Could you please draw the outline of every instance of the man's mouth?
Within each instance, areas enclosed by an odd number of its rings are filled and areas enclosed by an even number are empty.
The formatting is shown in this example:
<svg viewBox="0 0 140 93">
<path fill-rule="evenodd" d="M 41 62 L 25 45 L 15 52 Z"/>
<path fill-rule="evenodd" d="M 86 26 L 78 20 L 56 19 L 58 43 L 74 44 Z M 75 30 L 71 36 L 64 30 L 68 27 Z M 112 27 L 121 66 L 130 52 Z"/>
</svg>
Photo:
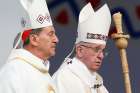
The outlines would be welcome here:
<svg viewBox="0 0 140 93">
<path fill-rule="evenodd" d="M 56 48 L 56 45 L 53 45 L 52 48 Z"/>
<path fill-rule="evenodd" d="M 98 61 L 96 62 L 97 66 L 100 66 L 102 64 L 100 63 L 102 62 Z"/>
</svg>

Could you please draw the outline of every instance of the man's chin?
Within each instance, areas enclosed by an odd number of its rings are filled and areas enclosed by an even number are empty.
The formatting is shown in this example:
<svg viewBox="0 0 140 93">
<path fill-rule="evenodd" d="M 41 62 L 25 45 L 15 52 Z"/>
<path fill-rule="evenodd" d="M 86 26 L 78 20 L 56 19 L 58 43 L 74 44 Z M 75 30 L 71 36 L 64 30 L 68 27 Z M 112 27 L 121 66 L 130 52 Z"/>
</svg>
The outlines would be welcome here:
<svg viewBox="0 0 140 93">
<path fill-rule="evenodd" d="M 100 66 L 99 66 L 95 68 L 90 69 L 93 71 L 94 72 L 95 72 L 99 70 L 100 68 Z"/>
<path fill-rule="evenodd" d="M 54 56 L 55 56 L 55 52 L 51 52 L 48 57 L 48 59 L 49 59 Z"/>
<path fill-rule="evenodd" d="M 51 53 L 51 57 L 55 56 L 55 54 L 57 53 L 53 52 Z"/>
</svg>

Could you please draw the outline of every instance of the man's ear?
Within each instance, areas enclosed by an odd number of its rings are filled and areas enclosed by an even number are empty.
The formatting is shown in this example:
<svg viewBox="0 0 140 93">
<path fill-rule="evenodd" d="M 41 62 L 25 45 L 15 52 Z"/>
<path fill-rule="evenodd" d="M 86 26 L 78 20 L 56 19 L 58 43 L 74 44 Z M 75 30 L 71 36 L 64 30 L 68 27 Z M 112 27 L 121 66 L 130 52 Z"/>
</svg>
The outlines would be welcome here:
<svg viewBox="0 0 140 93">
<path fill-rule="evenodd" d="M 82 46 L 78 45 L 77 44 L 76 49 L 77 56 L 81 58 L 82 56 L 83 58 L 84 49 L 83 51 Z"/>
<path fill-rule="evenodd" d="M 38 35 L 33 34 L 29 36 L 30 40 L 30 44 L 34 46 L 38 46 L 39 44 L 39 39 Z"/>
</svg>

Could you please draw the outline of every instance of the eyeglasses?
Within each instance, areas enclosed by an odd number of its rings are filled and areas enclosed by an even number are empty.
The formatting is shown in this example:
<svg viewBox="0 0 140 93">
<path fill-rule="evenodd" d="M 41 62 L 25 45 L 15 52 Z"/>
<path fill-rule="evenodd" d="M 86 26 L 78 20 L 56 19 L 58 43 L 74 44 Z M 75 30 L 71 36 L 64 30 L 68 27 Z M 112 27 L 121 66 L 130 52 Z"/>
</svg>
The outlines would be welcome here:
<svg viewBox="0 0 140 93">
<path fill-rule="evenodd" d="M 98 47 L 93 47 L 85 45 L 81 45 L 81 46 L 85 46 L 84 47 L 92 49 L 92 51 L 98 54 L 101 53 L 103 53 L 104 56 L 107 56 L 108 54 L 107 50 L 106 49 L 102 49 Z"/>
</svg>

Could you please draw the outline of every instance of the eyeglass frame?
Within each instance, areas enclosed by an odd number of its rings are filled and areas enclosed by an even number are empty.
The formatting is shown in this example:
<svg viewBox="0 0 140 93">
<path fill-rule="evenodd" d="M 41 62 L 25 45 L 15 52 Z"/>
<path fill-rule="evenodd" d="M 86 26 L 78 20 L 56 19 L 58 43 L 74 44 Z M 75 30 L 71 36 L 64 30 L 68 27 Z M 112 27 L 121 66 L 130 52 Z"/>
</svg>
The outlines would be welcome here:
<svg viewBox="0 0 140 93">
<path fill-rule="evenodd" d="M 103 53 L 104 56 L 107 56 L 108 55 L 108 51 L 107 53 L 106 49 L 102 49 L 97 47 L 93 47 L 86 45 L 81 44 L 80 46 L 81 46 L 92 49 L 94 52 L 98 54 Z"/>
</svg>

